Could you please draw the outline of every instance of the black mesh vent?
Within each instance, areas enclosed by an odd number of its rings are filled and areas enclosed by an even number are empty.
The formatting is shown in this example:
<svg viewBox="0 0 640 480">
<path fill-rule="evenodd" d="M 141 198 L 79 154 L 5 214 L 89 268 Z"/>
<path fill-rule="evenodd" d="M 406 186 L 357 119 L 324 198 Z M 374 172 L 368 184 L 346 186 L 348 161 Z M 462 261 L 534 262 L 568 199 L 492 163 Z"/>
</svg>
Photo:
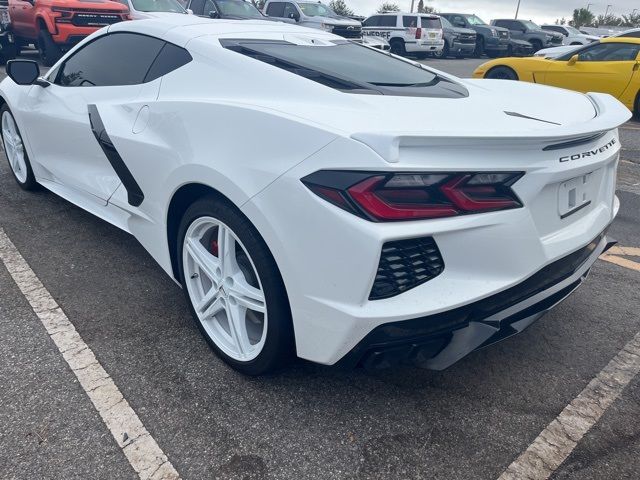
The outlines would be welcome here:
<svg viewBox="0 0 640 480">
<path fill-rule="evenodd" d="M 429 237 L 388 242 L 383 245 L 380 261 L 374 283 L 368 300 L 374 300 L 388 298 L 399 294 L 428 281 L 442 273 L 444 269 L 444 262 L 435 241 Z"/>
</svg>

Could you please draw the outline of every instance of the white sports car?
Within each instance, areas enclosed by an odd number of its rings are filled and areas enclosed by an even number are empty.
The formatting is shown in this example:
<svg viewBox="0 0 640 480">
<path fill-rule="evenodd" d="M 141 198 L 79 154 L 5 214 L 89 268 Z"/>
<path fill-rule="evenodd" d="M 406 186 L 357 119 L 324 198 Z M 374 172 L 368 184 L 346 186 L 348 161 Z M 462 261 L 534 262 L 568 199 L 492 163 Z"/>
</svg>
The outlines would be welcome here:
<svg viewBox="0 0 640 480">
<path fill-rule="evenodd" d="M 212 20 L 177 15 L 173 18 L 119 23 L 96 32 L 68 53 L 42 78 L 35 62 L 18 60 L 8 63 L 8 78 L 0 84 L 2 140 L 15 179 L 24 190 L 41 185 L 135 236 L 169 275 L 183 286 L 196 322 L 212 348 L 228 363 L 246 374 L 260 374 L 283 364 L 294 355 L 320 363 L 372 367 L 407 361 L 442 370 L 472 351 L 521 331 L 578 287 L 599 255 L 607 248 L 606 231 L 620 206 L 614 194 L 619 148 L 617 127 L 631 116 L 625 106 L 606 94 L 581 94 L 532 84 L 486 80 L 463 80 L 323 32 L 281 23 Z"/>
</svg>

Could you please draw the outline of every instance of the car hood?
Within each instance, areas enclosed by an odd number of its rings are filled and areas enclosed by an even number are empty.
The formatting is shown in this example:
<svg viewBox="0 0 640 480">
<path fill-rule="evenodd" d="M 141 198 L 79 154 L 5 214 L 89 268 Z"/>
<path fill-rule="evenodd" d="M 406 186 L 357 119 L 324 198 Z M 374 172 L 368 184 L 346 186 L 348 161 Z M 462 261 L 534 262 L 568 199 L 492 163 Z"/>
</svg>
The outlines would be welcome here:
<svg viewBox="0 0 640 480">
<path fill-rule="evenodd" d="M 559 57 L 565 54 L 570 52 L 570 51 L 579 49 L 583 47 L 582 45 L 564 45 L 566 46 L 561 46 L 543 49 L 535 53 L 535 57 L 555 58 Z"/>
<path fill-rule="evenodd" d="M 470 34 L 474 35 L 476 34 L 475 30 L 465 28 L 457 27 L 446 27 L 442 29 L 447 33 L 466 34 Z"/>
<path fill-rule="evenodd" d="M 180 15 L 184 15 L 188 12 L 181 13 L 177 12 L 146 12 L 135 10 L 131 10 L 130 12 L 133 19 L 139 20 L 144 19 L 150 19 L 165 18 L 168 16 Z"/>
<path fill-rule="evenodd" d="M 309 21 L 320 23 L 325 23 L 330 25 L 351 26 L 361 26 L 360 22 L 344 17 L 331 17 L 315 16 L 313 17 L 309 17 Z"/>
<path fill-rule="evenodd" d="M 327 98 L 313 104 L 297 102 L 286 105 L 273 102 L 271 108 L 281 110 L 285 107 L 289 115 L 308 119 L 312 123 L 365 143 L 389 161 L 394 162 L 393 149 L 404 142 L 449 142 L 454 139 L 470 142 L 481 139 L 510 139 L 514 142 L 533 141 L 539 144 L 542 139 L 554 139 L 583 135 L 588 132 L 609 130 L 628 120 L 630 113 L 622 104 L 609 95 L 595 94 L 591 97 L 583 94 L 546 86 L 499 80 L 465 80 L 460 82 L 468 91 L 468 96 L 461 98 L 442 98 L 349 94 L 340 93 L 332 99 Z M 597 113 L 594 97 L 603 104 L 599 108 L 604 120 Z"/>
</svg>

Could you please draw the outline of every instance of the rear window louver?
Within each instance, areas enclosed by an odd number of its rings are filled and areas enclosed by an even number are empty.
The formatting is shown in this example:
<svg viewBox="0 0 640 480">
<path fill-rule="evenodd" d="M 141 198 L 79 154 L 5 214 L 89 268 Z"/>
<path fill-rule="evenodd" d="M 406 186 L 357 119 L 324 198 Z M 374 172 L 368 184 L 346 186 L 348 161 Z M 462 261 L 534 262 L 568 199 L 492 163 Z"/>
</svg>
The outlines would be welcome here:
<svg viewBox="0 0 640 480">
<path fill-rule="evenodd" d="M 225 48 L 284 70 L 334 89 L 350 91 L 359 90 L 369 90 L 365 86 L 336 77 L 319 71 L 306 68 L 300 66 L 251 49 L 241 45 L 235 44 L 222 44 Z"/>
</svg>

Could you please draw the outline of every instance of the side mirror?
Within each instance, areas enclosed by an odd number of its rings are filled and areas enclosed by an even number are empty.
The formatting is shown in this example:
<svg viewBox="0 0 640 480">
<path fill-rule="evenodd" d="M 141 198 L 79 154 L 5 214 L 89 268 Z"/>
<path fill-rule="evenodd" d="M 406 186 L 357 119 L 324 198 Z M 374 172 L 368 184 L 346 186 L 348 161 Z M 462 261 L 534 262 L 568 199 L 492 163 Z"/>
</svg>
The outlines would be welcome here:
<svg viewBox="0 0 640 480">
<path fill-rule="evenodd" d="M 212 10 L 212 11 L 209 12 L 209 17 L 213 19 L 217 19 L 220 18 L 220 17 L 217 11 Z"/>
<path fill-rule="evenodd" d="M 296 15 L 298 14 L 291 12 L 293 13 L 289 13 L 289 18 L 295 20 L 297 22 L 299 19 L 299 15 Z"/>
<path fill-rule="evenodd" d="M 189 9 L 186 9 L 186 13 L 192 15 L 193 15 L 193 10 Z"/>
<path fill-rule="evenodd" d="M 570 66 L 571 66 L 575 65 L 578 61 L 579 60 L 579 56 L 580 55 L 576 54 L 569 59 L 568 64 Z"/>
<path fill-rule="evenodd" d="M 20 85 L 31 85 L 37 82 L 40 75 L 40 69 L 38 63 L 32 60 L 24 60 L 11 60 L 6 63 L 6 70 L 7 76 L 17 84 Z"/>
</svg>

